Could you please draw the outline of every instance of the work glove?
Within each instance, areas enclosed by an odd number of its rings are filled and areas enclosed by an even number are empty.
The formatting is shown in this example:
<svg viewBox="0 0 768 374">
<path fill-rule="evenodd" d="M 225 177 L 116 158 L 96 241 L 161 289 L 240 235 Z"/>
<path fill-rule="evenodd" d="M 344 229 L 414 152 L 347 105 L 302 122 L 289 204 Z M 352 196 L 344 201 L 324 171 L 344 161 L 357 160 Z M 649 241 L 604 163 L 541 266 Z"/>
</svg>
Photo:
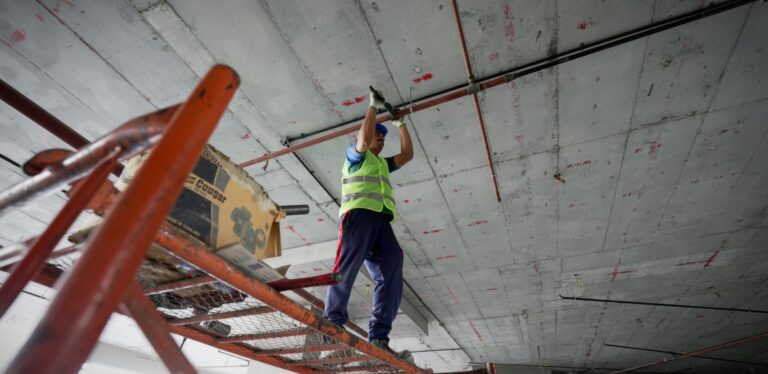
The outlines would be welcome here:
<svg viewBox="0 0 768 374">
<path fill-rule="evenodd" d="M 370 103 L 369 106 L 377 110 L 383 109 L 385 108 L 385 104 L 383 100 L 381 100 L 378 98 L 372 93 L 369 94 L 370 99 Z"/>
<path fill-rule="evenodd" d="M 399 129 L 406 125 L 406 123 L 401 119 L 394 119 L 390 122 Z"/>
</svg>

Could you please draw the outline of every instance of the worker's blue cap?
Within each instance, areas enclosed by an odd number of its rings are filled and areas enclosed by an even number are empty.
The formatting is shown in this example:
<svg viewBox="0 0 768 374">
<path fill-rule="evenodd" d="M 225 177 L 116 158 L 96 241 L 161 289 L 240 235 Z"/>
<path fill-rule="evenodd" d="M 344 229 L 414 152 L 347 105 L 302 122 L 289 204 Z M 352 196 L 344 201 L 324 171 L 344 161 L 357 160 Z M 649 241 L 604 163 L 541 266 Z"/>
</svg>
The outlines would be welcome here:
<svg viewBox="0 0 768 374">
<path fill-rule="evenodd" d="M 376 131 L 380 133 L 384 136 L 386 136 L 388 132 L 388 129 L 383 125 L 379 123 L 377 123 L 375 129 L 376 127 Z"/>
</svg>

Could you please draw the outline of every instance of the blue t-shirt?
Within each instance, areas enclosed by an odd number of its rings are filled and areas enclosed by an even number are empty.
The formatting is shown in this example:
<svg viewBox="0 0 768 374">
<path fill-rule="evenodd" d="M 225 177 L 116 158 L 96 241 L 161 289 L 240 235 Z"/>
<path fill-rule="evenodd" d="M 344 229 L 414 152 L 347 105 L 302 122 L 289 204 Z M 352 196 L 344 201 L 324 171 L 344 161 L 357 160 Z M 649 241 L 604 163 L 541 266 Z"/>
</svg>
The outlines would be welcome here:
<svg viewBox="0 0 768 374">
<path fill-rule="evenodd" d="M 364 159 L 364 153 L 362 154 L 357 151 L 354 144 L 350 143 L 347 149 L 346 158 L 350 165 L 348 172 L 352 173 L 358 170 L 362 166 L 362 162 Z M 394 160 L 394 156 L 385 158 L 388 165 L 389 172 L 391 173 L 398 170 Z"/>
</svg>

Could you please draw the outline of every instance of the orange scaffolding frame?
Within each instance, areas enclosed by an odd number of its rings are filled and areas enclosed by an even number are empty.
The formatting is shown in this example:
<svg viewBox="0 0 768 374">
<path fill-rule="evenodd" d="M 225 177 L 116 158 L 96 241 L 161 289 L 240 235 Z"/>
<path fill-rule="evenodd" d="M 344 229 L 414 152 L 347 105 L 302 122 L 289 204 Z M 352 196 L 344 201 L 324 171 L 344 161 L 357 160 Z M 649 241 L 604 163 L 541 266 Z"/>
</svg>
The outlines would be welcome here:
<svg viewBox="0 0 768 374">
<path fill-rule="evenodd" d="M 279 291 L 290 290 L 316 308 L 323 309 L 323 303 L 301 287 L 332 283 L 338 280 L 335 274 L 265 283 L 250 277 L 238 268 L 210 252 L 208 248 L 182 234 L 164 221 L 182 190 L 185 180 L 239 85 L 239 77 L 231 68 L 218 64 L 208 72 L 185 102 L 133 119 L 96 141 L 86 144 L 76 137 L 70 137 L 77 144 L 75 152 L 60 150 L 40 153 L 24 165 L 24 170 L 33 176 L 0 193 L 0 211 L 72 184 L 67 203 L 41 235 L 26 242 L 23 249 L 11 248 L 0 250 L 0 261 L 12 264 L 3 268 L 11 274 L 0 290 L 0 318 L 6 312 L 28 282 L 33 281 L 59 289 L 44 317 L 7 369 L 7 373 L 76 373 L 85 362 L 112 313 L 118 312 L 134 318 L 170 372 L 193 373 L 194 369 L 169 334 L 174 333 L 247 358 L 299 373 L 374 371 L 431 373 L 368 343 L 366 331 L 351 323 L 346 325 L 356 336 L 328 322 L 315 310 L 304 307 Z M 157 295 L 197 287 L 209 287 L 213 282 L 224 285 L 239 302 L 249 296 L 262 304 L 243 309 L 201 314 L 185 318 L 170 315 L 153 300 Z M 142 287 L 134 277 L 153 243 L 199 270 L 195 276 L 150 288 Z M 257 319 L 267 315 L 279 315 L 289 328 L 234 335 L 201 327 L 200 322 L 242 318 Z M 81 212 L 86 208 L 104 216 L 104 222 L 91 233 L 83 246 L 52 251 Z M 153 151 L 135 179 L 123 193 L 117 194 L 107 176 L 119 167 L 119 162 L 151 147 Z M 40 123 L 46 121 L 71 132 L 65 125 L 2 82 L 2 98 L 17 94 L 15 108 Z M 258 348 L 254 342 L 305 336 L 322 337 L 323 344 L 304 344 L 268 349 Z M 66 270 L 50 262 L 74 253 L 81 254 Z M 325 351 L 345 353 L 324 358 L 305 358 L 306 354 Z"/>
</svg>

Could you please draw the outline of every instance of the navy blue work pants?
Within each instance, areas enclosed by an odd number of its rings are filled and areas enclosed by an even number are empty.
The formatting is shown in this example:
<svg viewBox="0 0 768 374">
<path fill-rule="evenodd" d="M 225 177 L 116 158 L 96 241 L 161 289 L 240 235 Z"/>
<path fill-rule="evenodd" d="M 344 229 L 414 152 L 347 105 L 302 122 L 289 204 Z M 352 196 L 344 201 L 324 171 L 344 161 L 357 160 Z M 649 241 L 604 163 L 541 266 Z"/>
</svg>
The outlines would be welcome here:
<svg viewBox="0 0 768 374">
<path fill-rule="evenodd" d="M 352 209 L 344 214 L 340 224 L 339 241 L 334 268 L 341 276 L 341 282 L 328 288 L 324 313 L 324 318 L 336 324 L 341 325 L 348 321 L 347 306 L 355 279 L 362 264 L 365 264 L 375 284 L 372 306 L 372 315 L 369 325 L 369 341 L 378 340 L 389 340 L 389 334 L 401 301 L 403 282 L 402 278 L 403 252 L 396 239 L 390 224 L 392 216 L 365 209 Z"/>
</svg>

